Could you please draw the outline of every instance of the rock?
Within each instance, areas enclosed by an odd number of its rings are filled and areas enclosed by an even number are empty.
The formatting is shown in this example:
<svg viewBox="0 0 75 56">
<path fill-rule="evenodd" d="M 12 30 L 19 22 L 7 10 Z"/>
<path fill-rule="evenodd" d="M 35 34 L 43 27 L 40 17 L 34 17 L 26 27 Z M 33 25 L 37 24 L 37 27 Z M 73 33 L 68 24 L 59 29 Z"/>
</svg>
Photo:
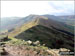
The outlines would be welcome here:
<svg viewBox="0 0 75 56">
<path fill-rule="evenodd" d="M 27 41 L 28 44 L 32 44 L 32 41 L 28 40 L 30 41 Z"/>
<path fill-rule="evenodd" d="M 64 48 L 60 48 L 60 51 L 71 51 L 68 49 Z"/>
<path fill-rule="evenodd" d="M 4 52 L 4 48 L 2 47 L 0 47 L 0 54 Z"/>
<path fill-rule="evenodd" d="M 42 45 L 45 46 L 45 44 Z"/>
<path fill-rule="evenodd" d="M 8 39 L 8 36 L 4 36 L 6 37 L 0 37 L 0 42 L 5 41 L 9 40 Z"/>
<path fill-rule="evenodd" d="M 37 41 L 33 43 L 35 45 L 39 45 L 40 43 L 41 42 Z"/>
</svg>

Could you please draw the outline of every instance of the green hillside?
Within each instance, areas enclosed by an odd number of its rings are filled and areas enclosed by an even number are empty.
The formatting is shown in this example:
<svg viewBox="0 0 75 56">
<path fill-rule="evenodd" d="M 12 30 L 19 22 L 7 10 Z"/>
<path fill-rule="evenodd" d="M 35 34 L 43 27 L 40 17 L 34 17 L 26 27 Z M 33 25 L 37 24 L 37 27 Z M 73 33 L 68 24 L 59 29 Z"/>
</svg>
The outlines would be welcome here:
<svg viewBox="0 0 75 56">
<path fill-rule="evenodd" d="M 14 38 L 16 38 L 24 40 L 29 40 L 34 41 L 38 40 L 42 43 L 40 44 L 44 44 L 45 42 L 46 46 L 47 46 L 51 48 L 66 48 L 72 50 L 73 50 L 74 45 L 73 47 L 74 43 L 73 40 L 74 42 L 73 37 L 74 36 L 70 36 L 64 33 L 58 31 L 54 29 L 45 27 L 40 25 L 38 25 L 36 26 L 31 28 L 23 32 Z M 67 48 L 67 46 L 68 46 L 68 47 Z"/>
</svg>

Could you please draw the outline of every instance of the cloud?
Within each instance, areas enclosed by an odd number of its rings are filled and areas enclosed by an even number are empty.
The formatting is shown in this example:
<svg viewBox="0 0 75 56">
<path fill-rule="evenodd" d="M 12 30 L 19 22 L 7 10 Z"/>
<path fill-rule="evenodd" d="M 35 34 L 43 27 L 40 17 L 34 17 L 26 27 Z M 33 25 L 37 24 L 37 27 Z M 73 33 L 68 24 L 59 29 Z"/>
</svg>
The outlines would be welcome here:
<svg viewBox="0 0 75 56">
<path fill-rule="evenodd" d="M 60 10 L 58 11 L 59 15 L 65 15 L 63 14 L 70 15 L 70 14 L 74 15 L 74 1 L 53 1 L 48 3 L 50 4 L 48 5 L 53 5 L 51 6 L 57 10 Z M 55 13 L 56 13 L 56 12 L 55 11 Z"/>
<path fill-rule="evenodd" d="M 47 2 L 33 1 L 2 1 L 1 4 L 2 4 L 1 7 L 1 15 L 4 16 L 25 16 L 29 14 L 41 14 L 48 13 L 47 11 L 46 13 L 47 6 Z"/>
<path fill-rule="evenodd" d="M 8 17 L 15 16 L 20 17 L 24 17 L 30 14 L 39 14 L 40 15 L 45 14 L 49 14 L 58 15 L 56 14 L 61 15 L 66 13 L 67 14 L 73 14 L 74 9 L 73 6 L 73 2 L 69 1 L 71 2 L 65 1 L 67 2 L 63 1 L 65 2 L 57 1 L 1 1 L 1 17 Z"/>
</svg>

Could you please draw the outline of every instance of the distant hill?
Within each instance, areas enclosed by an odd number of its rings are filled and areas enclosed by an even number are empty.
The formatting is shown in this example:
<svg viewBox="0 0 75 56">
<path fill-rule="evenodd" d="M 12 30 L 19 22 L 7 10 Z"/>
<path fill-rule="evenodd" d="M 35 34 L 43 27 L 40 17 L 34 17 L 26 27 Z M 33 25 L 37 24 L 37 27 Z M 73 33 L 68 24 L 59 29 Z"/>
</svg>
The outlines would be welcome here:
<svg viewBox="0 0 75 56">
<path fill-rule="evenodd" d="M 20 17 L 3 17 L 5 18 L 1 18 L 1 29 L 0 30 L 2 31 L 11 29 L 17 26 L 17 22 L 19 25 L 20 19 Z M 21 23 L 20 22 L 20 24 L 21 24 Z"/>
<path fill-rule="evenodd" d="M 67 15 L 65 16 L 59 16 L 57 17 L 62 17 L 64 19 L 75 19 L 75 15 Z"/>
<path fill-rule="evenodd" d="M 45 14 L 47 15 L 41 15 L 47 17 L 50 19 L 57 21 L 62 22 L 63 19 L 57 16 L 51 15 Z"/>
<path fill-rule="evenodd" d="M 75 26 L 75 22 L 74 24 L 75 20 L 75 15 L 70 15 L 66 16 L 57 16 L 62 19 L 63 22 L 69 25 L 74 26 Z"/>
<path fill-rule="evenodd" d="M 60 16 L 48 15 L 42 15 L 45 16 L 52 19 L 52 20 L 56 20 L 57 21 L 62 22 L 71 26 L 75 26 L 75 22 L 74 24 L 75 20 L 75 15 L 70 15 L 64 16 Z"/>
<path fill-rule="evenodd" d="M 74 43 L 74 34 L 70 31 L 72 30 L 65 26 L 69 26 L 66 24 L 61 23 L 63 22 L 59 22 L 55 20 L 53 20 L 50 18 L 45 16 L 35 15 L 30 15 L 28 16 L 27 17 L 22 19 L 22 20 L 26 22 L 22 25 L 13 29 L 10 33 L 9 31 L 8 37 L 10 38 L 13 37 L 14 39 L 14 37 L 19 39 L 26 40 L 30 40 L 34 41 L 38 40 L 42 43 L 41 44 L 45 43 L 46 45 L 47 46 L 51 48 L 63 48 L 61 47 L 69 49 L 73 51 Z"/>
<path fill-rule="evenodd" d="M 70 15 L 64 16 L 60 16 L 48 15 L 42 15 L 44 16 L 56 21 L 57 21 L 63 24 L 63 25 L 73 31 L 71 32 L 74 33 L 74 29 L 75 23 L 74 24 L 75 20 L 75 15 Z M 68 25 L 65 25 L 66 24 Z"/>
</svg>

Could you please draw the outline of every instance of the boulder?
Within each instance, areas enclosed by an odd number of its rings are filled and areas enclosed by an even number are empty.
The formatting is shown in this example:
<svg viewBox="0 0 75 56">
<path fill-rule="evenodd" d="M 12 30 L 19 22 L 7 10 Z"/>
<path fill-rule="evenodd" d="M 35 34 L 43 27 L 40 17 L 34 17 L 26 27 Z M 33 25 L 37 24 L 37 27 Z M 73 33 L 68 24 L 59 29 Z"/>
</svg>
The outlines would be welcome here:
<svg viewBox="0 0 75 56">
<path fill-rule="evenodd" d="M 35 45 L 39 45 L 41 43 L 38 41 L 32 43 Z"/>
<path fill-rule="evenodd" d="M 32 41 L 28 40 L 30 41 L 27 41 L 28 44 L 32 44 Z"/>
<path fill-rule="evenodd" d="M 68 49 L 64 48 L 60 48 L 60 51 L 71 51 Z"/>
</svg>

